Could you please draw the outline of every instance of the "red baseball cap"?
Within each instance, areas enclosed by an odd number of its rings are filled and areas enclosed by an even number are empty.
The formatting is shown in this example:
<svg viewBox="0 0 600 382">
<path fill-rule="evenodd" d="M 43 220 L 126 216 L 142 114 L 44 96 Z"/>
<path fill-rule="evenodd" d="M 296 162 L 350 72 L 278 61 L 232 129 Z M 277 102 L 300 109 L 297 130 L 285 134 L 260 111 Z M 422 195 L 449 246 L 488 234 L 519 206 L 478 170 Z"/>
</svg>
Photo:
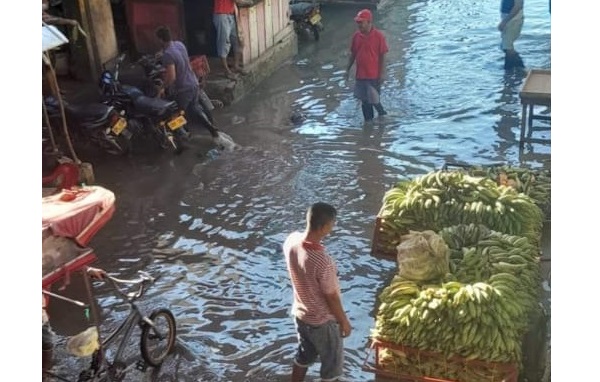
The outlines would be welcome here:
<svg viewBox="0 0 600 382">
<path fill-rule="evenodd" d="M 368 9 L 364 9 L 360 11 L 359 11 L 355 17 L 354 19 L 356 22 L 367 21 L 371 22 L 373 18 L 372 15 L 371 11 Z"/>
</svg>

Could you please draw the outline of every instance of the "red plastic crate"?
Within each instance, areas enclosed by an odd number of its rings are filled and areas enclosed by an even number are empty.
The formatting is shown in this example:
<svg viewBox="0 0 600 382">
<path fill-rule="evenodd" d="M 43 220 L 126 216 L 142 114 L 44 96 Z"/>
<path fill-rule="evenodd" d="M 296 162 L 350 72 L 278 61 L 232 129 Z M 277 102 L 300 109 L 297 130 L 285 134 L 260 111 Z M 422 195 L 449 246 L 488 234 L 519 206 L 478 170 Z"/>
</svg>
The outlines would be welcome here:
<svg viewBox="0 0 600 382">
<path fill-rule="evenodd" d="M 198 78 L 206 77 L 210 72 L 210 66 L 207 57 L 204 55 L 194 56 L 190 57 L 190 64 L 193 71 Z"/>
<path fill-rule="evenodd" d="M 381 360 L 381 351 L 385 349 L 392 349 L 401 351 L 410 357 L 414 357 L 417 359 L 430 359 L 441 360 L 445 359 L 449 364 L 466 368 L 475 367 L 498 371 L 501 375 L 500 380 L 498 377 L 489 379 L 490 382 L 518 382 L 519 369 L 516 363 L 487 362 L 479 360 L 468 360 L 462 357 L 454 356 L 446 359 L 442 354 L 434 352 L 422 350 L 410 347 L 372 339 L 362 369 L 369 372 L 372 372 L 379 376 L 394 379 L 400 381 L 441 382 L 469 382 L 448 379 L 444 379 L 434 376 L 408 374 L 400 368 L 392 370 L 383 366 Z M 370 360 L 374 354 L 374 363 Z"/>
</svg>

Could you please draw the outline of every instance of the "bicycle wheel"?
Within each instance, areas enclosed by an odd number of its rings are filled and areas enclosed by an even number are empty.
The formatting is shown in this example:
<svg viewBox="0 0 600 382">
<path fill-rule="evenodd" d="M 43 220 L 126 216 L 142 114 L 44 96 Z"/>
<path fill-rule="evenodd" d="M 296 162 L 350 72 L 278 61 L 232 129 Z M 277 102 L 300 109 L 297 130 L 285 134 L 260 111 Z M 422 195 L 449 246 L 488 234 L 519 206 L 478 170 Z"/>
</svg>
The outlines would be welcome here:
<svg viewBox="0 0 600 382">
<path fill-rule="evenodd" d="M 140 347 L 143 359 L 151 366 L 159 366 L 173 349 L 175 344 L 176 334 L 176 324 L 175 319 L 171 311 L 165 308 L 153 311 L 148 318 L 153 321 L 155 328 L 148 324 L 143 324 L 142 329 Z"/>
</svg>

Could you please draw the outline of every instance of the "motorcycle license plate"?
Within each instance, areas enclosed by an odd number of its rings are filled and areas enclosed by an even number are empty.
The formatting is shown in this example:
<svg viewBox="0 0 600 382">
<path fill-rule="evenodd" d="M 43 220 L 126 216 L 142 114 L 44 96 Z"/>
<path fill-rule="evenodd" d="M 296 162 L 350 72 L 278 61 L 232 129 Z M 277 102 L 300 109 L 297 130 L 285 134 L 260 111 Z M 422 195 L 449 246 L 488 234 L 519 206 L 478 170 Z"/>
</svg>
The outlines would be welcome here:
<svg viewBox="0 0 600 382">
<path fill-rule="evenodd" d="M 318 13 L 311 16 L 310 21 L 310 23 L 314 25 L 318 24 L 321 20 L 321 15 Z"/>
<path fill-rule="evenodd" d="M 186 124 L 187 122 L 185 118 L 186 117 L 180 116 L 178 117 L 173 119 L 167 123 L 168 127 L 172 130 L 174 131 L 180 128 Z"/>
<path fill-rule="evenodd" d="M 127 127 L 127 122 L 125 118 L 119 118 L 117 122 L 112 126 L 112 132 L 116 135 L 120 135 L 125 128 Z"/>
</svg>

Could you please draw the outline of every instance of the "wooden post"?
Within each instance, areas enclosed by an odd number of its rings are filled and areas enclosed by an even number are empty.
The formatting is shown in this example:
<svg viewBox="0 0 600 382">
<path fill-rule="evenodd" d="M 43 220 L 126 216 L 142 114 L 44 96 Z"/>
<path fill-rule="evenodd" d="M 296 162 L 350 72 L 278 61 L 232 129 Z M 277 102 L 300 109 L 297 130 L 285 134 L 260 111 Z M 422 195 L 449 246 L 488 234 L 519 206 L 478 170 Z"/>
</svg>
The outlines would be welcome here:
<svg viewBox="0 0 600 382">
<path fill-rule="evenodd" d="M 117 56 L 118 51 L 111 7 L 110 0 L 78 0 L 78 4 L 81 17 L 81 21 L 84 29 L 88 34 L 86 41 L 87 48 L 90 65 L 90 73 L 93 81 L 97 82 L 101 72 L 105 63 Z"/>
</svg>

